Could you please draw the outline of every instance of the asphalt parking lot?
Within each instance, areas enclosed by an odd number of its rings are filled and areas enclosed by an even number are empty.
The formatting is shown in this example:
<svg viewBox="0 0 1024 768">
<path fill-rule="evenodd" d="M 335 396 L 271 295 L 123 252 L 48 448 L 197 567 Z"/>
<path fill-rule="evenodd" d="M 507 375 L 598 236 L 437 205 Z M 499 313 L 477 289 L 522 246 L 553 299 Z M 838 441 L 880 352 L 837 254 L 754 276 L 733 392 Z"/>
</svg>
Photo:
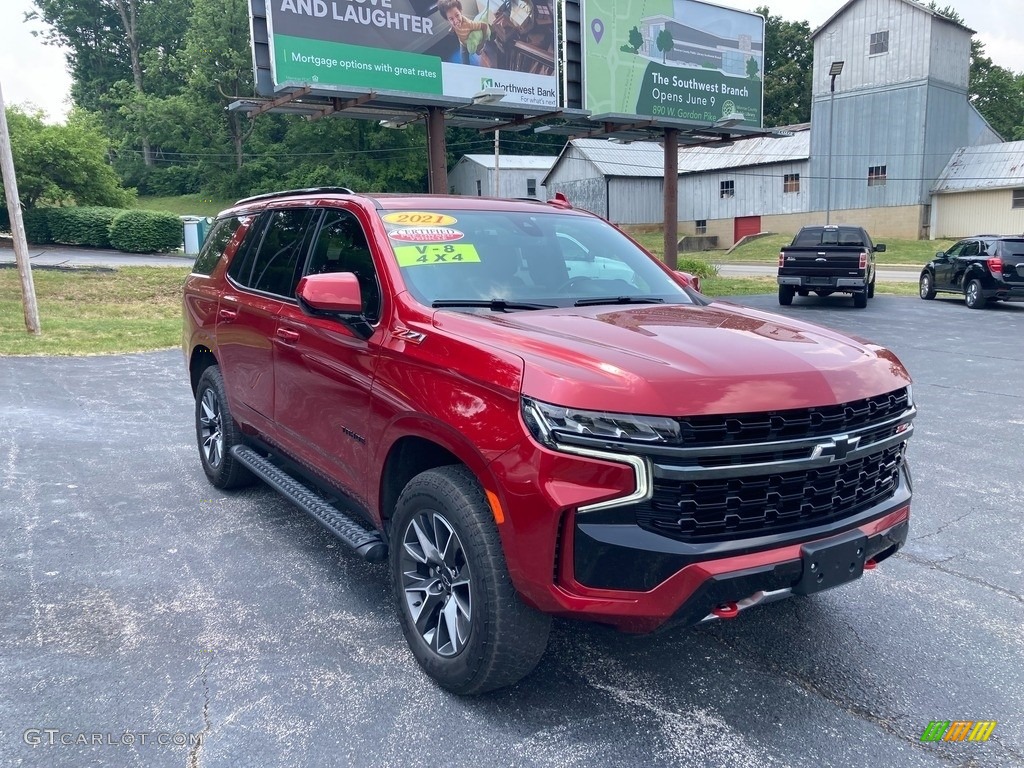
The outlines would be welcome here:
<svg viewBox="0 0 1024 768">
<path fill-rule="evenodd" d="M 742 302 L 834 327 L 892 347 L 913 373 L 920 413 L 910 454 L 916 493 L 907 548 L 858 582 L 808 599 L 794 599 L 754 609 L 738 620 L 636 639 L 582 623 L 556 622 L 548 652 L 535 674 L 516 687 L 471 700 L 437 690 L 420 672 L 402 638 L 383 566 L 359 562 L 309 519 L 266 488 L 223 494 L 207 485 L 195 452 L 191 398 L 179 351 L 92 358 L 0 358 L 0 702 L 0 765 L 46 766 L 852 766 L 1024 766 L 1024 524 L 1024 303 L 971 312 L 959 301 L 878 296 L 866 310 L 854 310 L 849 297 L 807 298 L 781 309 L 772 295 Z M 920 735 L 931 720 L 997 720 L 989 742 L 922 744 Z"/>
</svg>

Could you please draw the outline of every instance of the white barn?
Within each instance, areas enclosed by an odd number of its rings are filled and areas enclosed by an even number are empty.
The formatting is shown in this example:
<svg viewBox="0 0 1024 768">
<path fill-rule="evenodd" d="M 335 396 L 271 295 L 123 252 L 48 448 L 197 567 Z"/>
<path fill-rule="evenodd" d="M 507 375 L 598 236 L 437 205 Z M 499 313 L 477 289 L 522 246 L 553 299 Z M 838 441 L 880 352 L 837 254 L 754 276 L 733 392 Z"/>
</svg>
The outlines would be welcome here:
<svg viewBox="0 0 1024 768">
<path fill-rule="evenodd" d="M 527 197 L 547 200 L 547 191 L 541 183 L 557 158 L 553 156 L 522 156 L 498 155 L 497 174 L 499 186 L 497 197 L 506 198 L 518 198 Z M 449 193 L 454 195 L 475 196 L 494 196 L 495 158 L 494 154 L 467 154 L 460 159 L 448 175 Z"/>
</svg>

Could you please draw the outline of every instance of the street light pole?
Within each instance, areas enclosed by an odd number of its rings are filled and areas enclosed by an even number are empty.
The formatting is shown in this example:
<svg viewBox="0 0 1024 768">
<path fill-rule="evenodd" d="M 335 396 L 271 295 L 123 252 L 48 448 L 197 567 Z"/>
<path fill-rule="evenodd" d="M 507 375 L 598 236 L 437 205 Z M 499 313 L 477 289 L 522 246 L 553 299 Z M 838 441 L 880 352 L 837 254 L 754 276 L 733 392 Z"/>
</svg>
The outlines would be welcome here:
<svg viewBox="0 0 1024 768">
<path fill-rule="evenodd" d="M 831 65 L 829 73 L 831 79 L 830 86 L 830 109 L 828 155 L 827 186 L 827 195 L 826 224 L 830 223 L 832 195 L 832 163 L 834 132 L 834 98 L 836 78 L 841 74 L 844 65 L 844 61 L 834 61 Z"/>
<path fill-rule="evenodd" d="M 494 134 L 494 168 L 493 191 L 493 195 L 496 199 L 500 196 L 499 173 L 500 173 L 499 164 L 499 139 L 500 131 L 495 129 Z"/>
</svg>

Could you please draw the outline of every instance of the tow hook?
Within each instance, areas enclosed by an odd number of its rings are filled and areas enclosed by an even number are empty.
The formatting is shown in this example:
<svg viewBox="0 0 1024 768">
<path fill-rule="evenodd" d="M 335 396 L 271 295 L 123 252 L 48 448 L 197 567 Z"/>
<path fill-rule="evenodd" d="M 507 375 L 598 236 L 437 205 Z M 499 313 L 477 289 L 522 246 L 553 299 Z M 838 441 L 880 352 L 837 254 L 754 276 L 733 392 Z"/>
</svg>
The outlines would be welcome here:
<svg viewBox="0 0 1024 768">
<path fill-rule="evenodd" d="M 727 602 L 719 605 L 712 609 L 711 613 L 721 619 L 734 619 L 739 613 L 739 608 L 736 602 Z"/>
<path fill-rule="evenodd" d="M 877 563 L 875 559 L 870 559 L 864 562 L 863 570 L 873 570 L 877 568 Z"/>
</svg>

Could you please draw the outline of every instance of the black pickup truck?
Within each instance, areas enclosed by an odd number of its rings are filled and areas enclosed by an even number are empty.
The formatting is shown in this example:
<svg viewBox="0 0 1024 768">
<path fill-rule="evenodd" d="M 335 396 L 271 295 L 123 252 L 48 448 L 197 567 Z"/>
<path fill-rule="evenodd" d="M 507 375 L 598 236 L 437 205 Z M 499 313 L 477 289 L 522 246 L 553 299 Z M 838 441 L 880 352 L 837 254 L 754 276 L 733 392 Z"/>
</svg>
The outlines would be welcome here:
<svg viewBox="0 0 1024 768">
<path fill-rule="evenodd" d="M 868 299 L 873 297 L 875 286 L 875 253 L 887 250 L 885 244 L 874 244 L 866 231 L 860 227 L 840 225 L 806 226 L 798 232 L 791 245 L 780 250 L 778 268 L 778 295 L 780 305 L 787 306 L 792 303 L 794 295 L 806 296 L 812 291 L 822 297 L 836 292 L 853 293 L 854 307 L 865 308 Z"/>
</svg>

